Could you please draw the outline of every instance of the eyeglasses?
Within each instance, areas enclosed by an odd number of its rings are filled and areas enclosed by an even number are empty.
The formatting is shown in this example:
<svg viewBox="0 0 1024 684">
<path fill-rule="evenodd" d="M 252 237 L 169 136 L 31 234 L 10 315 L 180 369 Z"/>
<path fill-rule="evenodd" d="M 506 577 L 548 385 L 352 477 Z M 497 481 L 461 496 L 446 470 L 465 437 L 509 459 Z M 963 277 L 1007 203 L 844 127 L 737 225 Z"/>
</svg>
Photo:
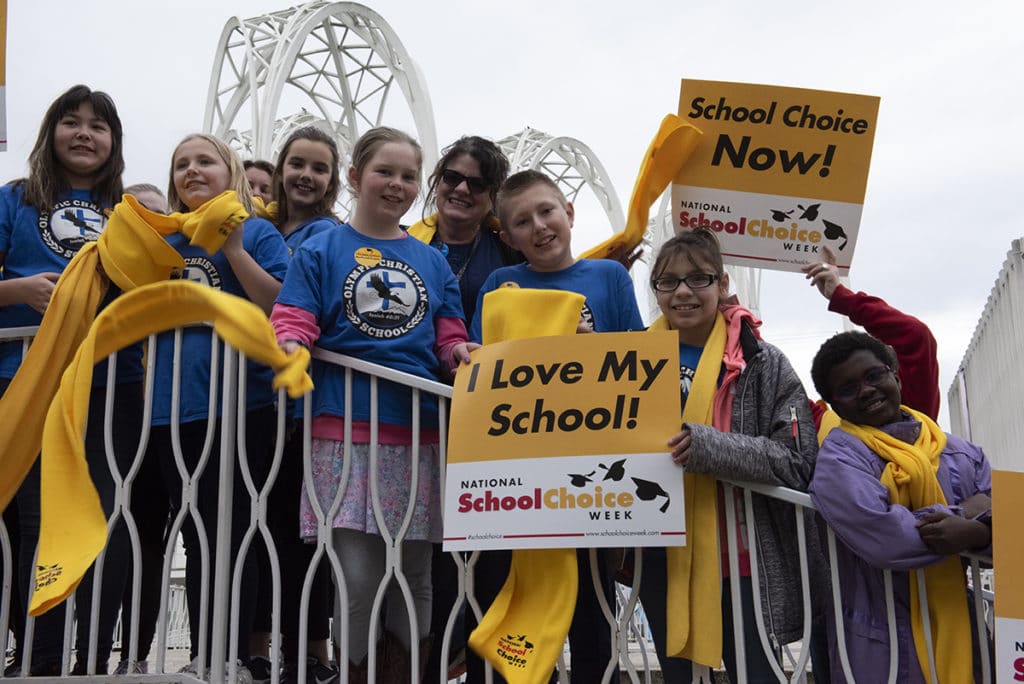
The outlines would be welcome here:
<svg viewBox="0 0 1024 684">
<path fill-rule="evenodd" d="M 467 176 L 451 169 L 445 169 L 441 175 L 441 180 L 451 188 L 455 188 L 464 182 L 472 194 L 479 194 L 489 189 L 489 184 L 484 178 Z"/>
<path fill-rule="evenodd" d="M 706 288 L 710 286 L 720 278 L 717 274 L 695 273 L 683 277 L 669 276 L 663 276 L 652 279 L 652 285 L 655 290 L 661 292 L 674 292 L 678 287 L 680 283 L 684 283 L 691 290 L 697 290 Z"/>
<path fill-rule="evenodd" d="M 834 392 L 834 398 L 846 401 L 850 401 L 856 398 L 860 392 L 863 385 L 866 384 L 872 387 L 877 387 L 887 380 L 893 371 L 889 367 L 883 366 L 877 366 L 866 371 L 860 381 L 848 382 L 838 387 Z"/>
</svg>

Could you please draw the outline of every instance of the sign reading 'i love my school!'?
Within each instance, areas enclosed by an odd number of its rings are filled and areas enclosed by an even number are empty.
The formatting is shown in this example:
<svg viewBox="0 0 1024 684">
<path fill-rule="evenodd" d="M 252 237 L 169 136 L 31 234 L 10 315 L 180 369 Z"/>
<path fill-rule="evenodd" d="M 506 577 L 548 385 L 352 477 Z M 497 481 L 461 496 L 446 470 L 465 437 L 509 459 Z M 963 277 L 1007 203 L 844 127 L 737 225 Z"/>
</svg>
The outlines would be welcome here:
<svg viewBox="0 0 1024 684">
<path fill-rule="evenodd" d="M 841 273 L 847 274 L 856 244 L 871 157 L 879 103 L 879 97 L 775 86 L 683 79 L 678 115 L 704 132 L 699 144 L 674 182 L 672 192 L 675 232 L 703 227 L 712 230 L 721 243 L 724 261 L 734 265 L 798 272 L 802 265 L 822 260 L 822 248 L 828 246 L 836 256 Z"/>
<path fill-rule="evenodd" d="M 534 338 L 491 344 L 473 352 L 472 362 L 457 373 L 452 403 L 444 507 L 444 550 L 686 545 L 682 470 L 671 461 L 666 443 L 679 429 L 680 403 L 678 337 L 674 332 L 656 333 L 610 333 Z"/>
</svg>

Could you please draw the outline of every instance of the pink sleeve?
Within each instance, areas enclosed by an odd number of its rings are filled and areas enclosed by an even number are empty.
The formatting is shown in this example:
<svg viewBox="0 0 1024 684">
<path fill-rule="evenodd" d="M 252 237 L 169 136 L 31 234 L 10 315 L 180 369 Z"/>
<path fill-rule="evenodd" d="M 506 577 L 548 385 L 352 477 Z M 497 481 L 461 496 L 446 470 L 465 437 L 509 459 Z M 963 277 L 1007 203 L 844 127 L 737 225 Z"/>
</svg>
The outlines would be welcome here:
<svg viewBox="0 0 1024 684">
<path fill-rule="evenodd" d="M 435 353 L 446 374 L 451 377 L 457 365 L 453 358 L 453 351 L 455 346 L 468 341 L 467 331 L 463 319 L 456 317 L 440 317 L 435 320 L 436 340 Z"/>
<path fill-rule="evenodd" d="M 279 343 L 288 340 L 296 340 L 310 349 L 320 337 L 320 330 L 316 322 L 315 316 L 310 312 L 298 307 L 278 303 L 274 305 L 270 318 L 270 321 L 274 328 L 276 337 Z"/>
</svg>

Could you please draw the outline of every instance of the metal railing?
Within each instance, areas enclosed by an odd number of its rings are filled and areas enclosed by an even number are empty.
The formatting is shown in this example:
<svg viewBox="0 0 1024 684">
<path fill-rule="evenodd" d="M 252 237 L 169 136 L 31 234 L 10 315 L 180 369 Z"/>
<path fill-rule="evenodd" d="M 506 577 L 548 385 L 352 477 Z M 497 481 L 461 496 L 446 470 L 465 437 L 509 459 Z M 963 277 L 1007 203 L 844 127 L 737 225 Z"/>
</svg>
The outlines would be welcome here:
<svg viewBox="0 0 1024 684">
<path fill-rule="evenodd" d="M 280 561 L 268 523 L 268 497 L 282 465 L 286 429 L 285 396 L 279 392 L 272 460 L 263 483 L 255 477 L 246 448 L 247 415 L 246 410 L 246 358 L 211 336 L 210 414 L 221 408 L 219 455 L 212 452 L 215 423 L 210 421 L 196 473 L 188 474 L 180 444 L 179 400 L 182 332 L 176 331 L 171 432 L 175 461 L 182 478 L 182 498 L 164 550 L 159 614 L 150 673 L 129 675 L 124 682 L 240 682 L 240 670 L 236 661 L 243 560 L 261 542 L 269 550 L 272 600 L 271 683 L 280 682 L 282 582 L 302 582 L 297 652 L 305 655 L 309 639 L 307 626 L 313 577 L 319 563 L 328 565 L 335 590 L 335 613 L 341 638 L 333 649 L 339 663 L 348 663 L 347 583 L 338 554 L 331 542 L 331 522 L 340 506 L 349 478 L 351 459 L 344 459 L 338 492 L 326 511 L 321 507 L 311 484 L 311 397 L 305 396 L 302 426 L 304 487 L 317 519 L 314 556 L 303 577 L 282 577 Z M 755 521 L 754 495 L 768 497 L 791 504 L 798 534 L 795 547 L 800 555 L 803 622 L 801 639 L 789 644 L 776 644 L 758 609 L 753 610 L 759 640 L 745 644 L 737 562 L 736 509 L 730 504 L 725 511 L 731 580 L 722 589 L 731 593 L 739 682 L 746 682 L 745 654 L 762 648 L 778 681 L 807 681 L 812 630 L 811 592 L 824 589 L 811 584 L 804 512 L 814 507 L 807 493 L 750 483 L 722 482 L 726 502 L 733 502 L 733 489 L 741 491 L 747 522 Z M 314 362 L 342 368 L 346 405 L 351 407 L 354 379 L 361 374 L 369 377 L 372 441 L 376 441 L 379 387 L 384 381 L 409 387 L 413 429 L 411 493 L 417 492 L 417 466 L 424 450 L 419 435 L 426 429 L 438 430 L 443 497 L 446 430 L 451 387 L 320 349 L 314 351 Z M 638 595 L 643 573 L 643 555 L 638 552 L 632 588 L 618 587 L 613 606 L 596 590 L 613 641 L 612 658 L 605 670 L 604 681 L 652 682 L 657 661 Z M 131 543 L 132 578 L 130 610 L 120 618 L 134 637 L 121 645 L 120 658 L 134 662 L 138 653 L 141 554 L 138 529 L 128 501 L 150 438 L 155 354 L 148 355 L 142 432 L 130 470 L 118 473 L 111 437 L 113 394 L 108 391 L 105 420 L 107 458 L 117 487 L 116 501 L 108 525 L 108 536 L 119 523 L 126 527 Z M 184 626 L 180 582 L 172 580 L 177 535 L 189 517 L 194 525 L 216 525 L 216 546 L 212 549 L 201 543 L 201 617 L 198 663 L 210 662 L 208 671 L 176 672 L 183 663 L 177 647 Z M 411 495 L 400 529 L 392 535 L 384 521 L 378 493 L 377 448 L 370 446 L 372 507 L 387 548 L 384 576 L 374 597 L 370 633 L 375 637 L 381 626 L 386 583 L 398 582 L 410 621 L 411 644 L 419 643 L 413 598 L 401 566 L 402 544 L 413 516 L 414 499 Z M 453 648 L 462 645 L 455 633 L 459 611 L 468 609 L 480 619 L 484 609 L 474 595 L 472 570 L 479 553 L 452 555 L 458 570 L 458 596 L 442 633 L 441 682 Z M 4 595 L 0 605 L 0 628 L 6 653 L 12 648 L 11 621 L 25 619 L 21 663 L 29 667 L 34 619 L 10 615 L 14 571 L 10 531 L 0 524 Z M 831 569 L 831 597 L 841 665 L 849 681 L 853 681 L 844 635 L 834 532 L 827 528 L 825 536 Z M 98 620 L 101 592 L 95 591 L 88 615 L 90 640 L 87 654 L 77 654 L 90 673 L 74 681 L 107 682 L 106 663 L 97 663 Z M 984 588 L 973 593 L 984 683 L 992 680 L 985 627 L 993 596 Z M 203 520 L 197 506 L 199 476 L 214 467 L 219 477 L 218 520 Z M 248 499 L 249 519 L 235 559 L 231 559 L 231 501 L 237 495 Z M 76 621 L 73 596 L 67 603 L 60 678 L 70 677 Z M 756 524 L 747 524 L 746 548 L 750 551 L 754 606 L 761 606 Z M 896 622 L 891 571 L 885 571 L 890 643 L 895 643 Z M 429 394 L 438 402 L 437 425 L 423 425 L 419 400 Z M 971 585 L 976 588 L 986 587 L 979 558 L 969 558 Z M 30 340 L 33 329 L 0 330 L 0 340 Z M 370 682 L 379 657 L 376 638 L 369 638 Z M 106 551 L 95 562 L 95 586 L 100 587 Z M 889 681 L 896 681 L 897 650 L 890 648 Z M 694 667 L 694 681 L 714 681 L 707 668 Z M 925 607 L 927 599 L 922 572 L 911 572 L 911 581 L 918 582 Z M 345 417 L 346 455 L 351 447 L 352 419 Z M 420 671 L 420 655 L 415 647 L 410 654 L 412 672 Z M 236 466 L 245 485 L 240 492 L 232 485 Z M 594 589 L 599 587 L 595 552 L 591 552 Z M 301 656 L 297 664 L 299 681 L 305 681 L 306 663 Z M 568 682 L 564 656 L 558 666 L 560 682 Z M 115 363 L 109 364 L 108 383 L 113 388 Z M 930 662 L 934 677 L 934 659 L 929 638 Z M 212 618 L 207 625 L 207 606 L 212 605 Z M 341 682 L 347 681 L 346 668 L 341 669 Z"/>
</svg>

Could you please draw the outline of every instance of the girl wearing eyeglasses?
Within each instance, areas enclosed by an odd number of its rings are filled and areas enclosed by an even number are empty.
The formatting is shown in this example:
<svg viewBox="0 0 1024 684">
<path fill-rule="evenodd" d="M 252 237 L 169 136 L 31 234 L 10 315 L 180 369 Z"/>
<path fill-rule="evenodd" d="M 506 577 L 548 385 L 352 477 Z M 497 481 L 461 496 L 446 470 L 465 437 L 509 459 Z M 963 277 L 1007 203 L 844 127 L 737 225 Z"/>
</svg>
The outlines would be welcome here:
<svg viewBox="0 0 1024 684">
<path fill-rule="evenodd" d="M 503 243 L 498 237 L 499 223 L 494 210 L 497 191 L 508 175 L 509 161 L 499 147 L 489 140 L 476 136 L 463 136 L 445 149 L 429 178 L 424 212 L 433 207 L 436 211 L 410 227 L 409 234 L 435 247 L 444 255 L 457 279 L 461 294 L 468 329 L 471 325 L 478 293 L 486 277 L 497 268 L 523 262 L 523 256 Z"/>
<path fill-rule="evenodd" d="M 754 493 L 753 503 L 762 612 L 772 652 L 764 653 L 755 622 L 745 510 L 738 495 L 736 529 L 726 529 L 723 492 L 716 479 L 761 483 L 806 490 L 812 474 L 817 447 L 812 419 L 802 383 L 782 352 L 759 338 L 760 321 L 729 296 L 729 282 L 716 237 L 706 230 L 681 233 L 664 244 L 654 264 L 651 281 L 662 315 L 650 329 L 676 331 L 679 337 L 682 428 L 668 443 L 673 461 L 684 468 L 688 546 L 671 549 L 645 549 L 640 596 L 654 636 L 657 653 L 667 682 L 690 681 L 693 661 L 714 668 L 724 659 L 734 682 L 736 677 L 731 595 L 728 579 L 732 559 L 740 574 L 747 682 L 778 682 L 773 670 L 780 645 L 801 639 L 803 619 L 796 523 L 792 506 Z M 819 558 L 812 515 L 805 515 L 810 558 Z M 726 532 L 738 538 L 738 558 L 729 559 Z M 811 568 L 816 574 L 822 567 L 814 562 Z"/>
</svg>

